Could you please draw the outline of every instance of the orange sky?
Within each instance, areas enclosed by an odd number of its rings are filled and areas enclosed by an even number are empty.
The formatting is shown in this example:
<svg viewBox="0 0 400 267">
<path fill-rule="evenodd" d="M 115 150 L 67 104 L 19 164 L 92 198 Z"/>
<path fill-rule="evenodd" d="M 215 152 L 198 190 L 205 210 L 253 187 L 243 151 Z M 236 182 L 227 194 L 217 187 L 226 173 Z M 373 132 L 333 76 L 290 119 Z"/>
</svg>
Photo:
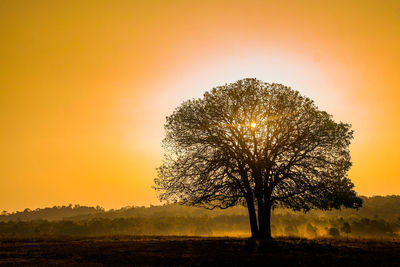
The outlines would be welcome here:
<svg viewBox="0 0 400 267">
<path fill-rule="evenodd" d="M 84 205 L 100 205 L 108 209 L 131 205 L 158 204 L 152 185 L 156 167 L 161 163 L 164 118 L 185 99 L 199 96 L 213 87 L 247 77 L 255 77 L 267 82 L 276 82 L 288 85 L 313 99 L 319 107 L 334 115 L 335 119 L 352 124 L 356 134 L 351 150 L 354 165 L 349 175 L 362 195 L 400 194 L 400 181 L 397 168 L 400 146 L 398 135 L 400 128 L 400 1 L 392 1 L 147 1 L 3 1 L 0 7 L 0 209 L 9 211 L 73 203 Z"/>
</svg>

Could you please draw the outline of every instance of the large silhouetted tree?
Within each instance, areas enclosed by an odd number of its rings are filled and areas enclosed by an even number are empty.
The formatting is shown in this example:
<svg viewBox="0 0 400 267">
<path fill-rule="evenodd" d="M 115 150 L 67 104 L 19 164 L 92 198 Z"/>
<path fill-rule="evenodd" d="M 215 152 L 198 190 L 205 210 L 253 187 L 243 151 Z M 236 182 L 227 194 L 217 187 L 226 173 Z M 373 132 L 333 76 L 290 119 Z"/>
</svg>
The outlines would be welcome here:
<svg viewBox="0 0 400 267">
<path fill-rule="evenodd" d="M 344 207 L 357 208 L 361 206 L 362 202 L 353 189 L 353 185 L 347 176 L 347 172 L 351 166 L 349 146 L 353 134 L 349 124 L 335 122 L 330 114 L 319 110 L 311 100 L 288 87 L 278 84 L 268 84 L 255 79 L 246 79 L 215 88 L 204 94 L 203 98 L 185 101 L 167 118 L 165 126 L 166 134 L 163 144 L 165 151 L 164 162 L 158 169 L 158 176 L 155 180 L 155 187 L 161 200 L 168 200 L 194 206 L 227 208 L 239 204 L 244 204 L 248 209 L 252 238 L 271 238 L 270 222 L 271 210 L 276 207 L 285 207 L 300 211 L 307 211 L 313 208 L 328 209 Z"/>
</svg>

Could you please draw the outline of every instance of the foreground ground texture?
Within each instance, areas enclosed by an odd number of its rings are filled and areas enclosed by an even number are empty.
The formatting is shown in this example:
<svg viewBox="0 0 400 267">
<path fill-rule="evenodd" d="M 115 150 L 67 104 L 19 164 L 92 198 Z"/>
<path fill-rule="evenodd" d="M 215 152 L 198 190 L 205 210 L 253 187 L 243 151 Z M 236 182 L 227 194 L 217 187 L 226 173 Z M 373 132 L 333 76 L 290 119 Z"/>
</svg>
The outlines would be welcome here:
<svg viewBox="0 0 400 267">
<path fill-rule="evenodd" d="M 188 237 L 138 237 L 118 236 L 116 237 L 89 237 L 73 238 L 69 237 L 25 238 L 0 238 L 0 265 L 18 266 L 23 265 L 53 265 L 114 266 L 118 265 L 141 266 L 167 265 L 178 266 L 239 266 L 272 265 L 283 266 L 287 265 L 304 266 L 400 266 L 400 241 L 354 240 L 345 240 L 325 239 L 311 240 L 296 238 L 278 238 L 271 242 L 252 241 L 241 238 L 210 238 Z"/>
</svg>

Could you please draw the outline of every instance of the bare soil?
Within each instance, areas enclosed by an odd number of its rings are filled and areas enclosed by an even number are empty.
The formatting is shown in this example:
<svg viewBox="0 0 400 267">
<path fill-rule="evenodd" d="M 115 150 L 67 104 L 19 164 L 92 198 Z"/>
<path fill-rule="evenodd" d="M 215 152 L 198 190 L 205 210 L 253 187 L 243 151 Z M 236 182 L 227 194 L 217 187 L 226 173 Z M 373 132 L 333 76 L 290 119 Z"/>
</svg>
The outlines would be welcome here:
<svg viewBox="0 0 400 267">
<path fill-rule="evenodd" d="M 81 237 L 77 238 L 67 237 L 5 238 L 0 238 L 0 265 L 11 266 L 27 265 L 32 266 L 52 266 L 56 265 L 69 266 L 116 266 L 120 265 L 131 266 L 258 266 L 262 265 L 289 266 L 400 266 L 400 240 L 387 240 L 327 239 L 277 238 L 273 241 L 256 241 L 243 238 L 231 238 L 227 237 L 215 238 L 200 237 L 152 236 L 116 236 L 114 237 Z"/>
</svg>

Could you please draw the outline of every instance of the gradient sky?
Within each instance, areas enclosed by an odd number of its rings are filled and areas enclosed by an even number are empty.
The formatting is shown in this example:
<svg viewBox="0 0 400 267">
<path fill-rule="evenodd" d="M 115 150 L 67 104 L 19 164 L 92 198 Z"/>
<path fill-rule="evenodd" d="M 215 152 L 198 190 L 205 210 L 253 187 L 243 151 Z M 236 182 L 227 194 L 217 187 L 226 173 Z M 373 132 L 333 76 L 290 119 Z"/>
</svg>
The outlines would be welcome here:
<svg viewBox="0 0 400 267">
<path fill-rule="evenodd" d="M 368 195 L 400 194 L 400 181 L 398 171 L 400 144 L 399 136 L 400 126 L 400 1 L 200 1 L 0 1 L 0 210 L 11 211 L 65 204 L 100 205 L 108 209 L 131 205 L 159 204 L 152 186 L 156 167 L 161 163 L 164 120 L 181 102 L 189 98 L 198 97 L 213 87 L 248 77 L 255 77 L 266 82 L 276 82 L 288 85 L 314 100 L 320 108 L 332 114 L 336 120 L 351 123 L 356 134 L 351 147 L 353 165 L 350 176 L 359 194 Z"/>
</svg>

